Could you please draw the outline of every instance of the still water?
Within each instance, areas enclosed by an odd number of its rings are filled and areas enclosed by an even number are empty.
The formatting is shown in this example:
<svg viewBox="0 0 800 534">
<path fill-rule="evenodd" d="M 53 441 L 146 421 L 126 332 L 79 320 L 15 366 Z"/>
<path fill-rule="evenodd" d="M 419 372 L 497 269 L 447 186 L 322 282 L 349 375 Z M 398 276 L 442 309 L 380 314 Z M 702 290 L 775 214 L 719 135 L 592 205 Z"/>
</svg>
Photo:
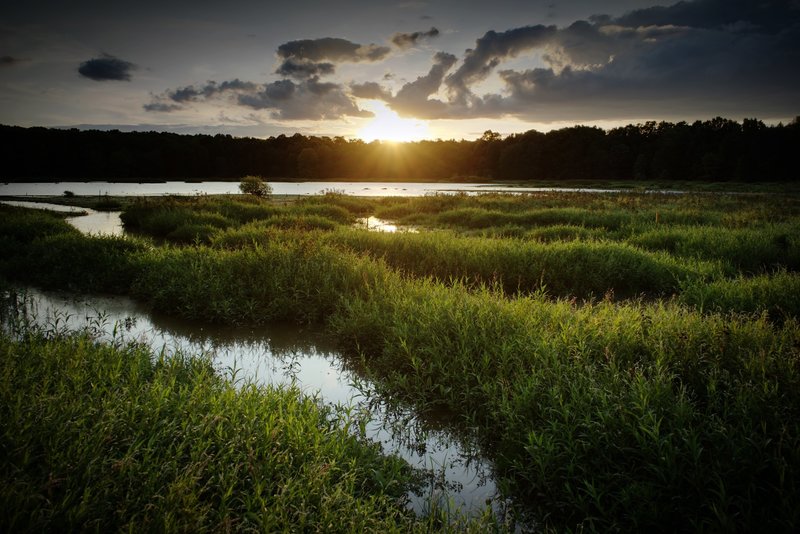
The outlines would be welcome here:
<svg viewBox="0 0 800 534">
<path fill-rule="evenodd" d="M 92 296 L 42 291 L 30 287 L 18 306 L 33 323 L 51 328 L 70 330 L 87 328 L 101 340 L 118 342 L 133 341 L 147 345 L 153 352 L 182 353 L 208 356 L 220 374 L 236 380 L 247 380 L 266 385 L 297 385 L 305 394 L 315 396 L 324 404 L 345 406 L 366 417 L 365 435 L 368 439 L 381 443 L 384 451 L 398 454 L 413 466 L 431 470 L 431 485 L 419 495 L 409 494 L 411 506 L 419 513 L 425 513 L 431 494 L 443 505 L 479 514 L 490 501 L 499 512 L 503 508 L 492 480 L 490 466 L 453 438 L 450 433 L 433 422 L 420 421 L 410 410 L 393 408 L 376 394 L 371 383 L 358 375 L 319 330 L 303 328 L 289 323 L 258 328 L 224 327 L 180 320 L 152 312 L 127 297 Z"/>
<path fill-rule="evenodd" d="M 472 183 L 376 182 L 268 182 L 275 195 L 293 195 L 304 196 L 322 194 L 329 190 L 357 196 L 423 196 L 436 193 L 473 192 L 544 192 L 548 191 L 561 192 L 619 192 L 615 190 L 594 189 L 517 187 L 509 184 Z M 10 183 L 0 184 L 0 196 L 59 196 L 68 191 L 81 196 L 101 195 L 120 196 L 195 195 L 206 194 L 239 194 L 238 182 L 208 182 L 121 183 L 109 182 Z"/>
<path fill-rule="evenodd" d="M 3 204 L 26 208 L 47 210 L 74 215 L 66 218 L 67 222 L 86 235 L 102 235 L 121 236 L 124 232 L 123 225 L 120 216 L 122 212 L 103 212 L 85 208 L 48 203 L 19 201 L 0 201 Z"/>
</svg>

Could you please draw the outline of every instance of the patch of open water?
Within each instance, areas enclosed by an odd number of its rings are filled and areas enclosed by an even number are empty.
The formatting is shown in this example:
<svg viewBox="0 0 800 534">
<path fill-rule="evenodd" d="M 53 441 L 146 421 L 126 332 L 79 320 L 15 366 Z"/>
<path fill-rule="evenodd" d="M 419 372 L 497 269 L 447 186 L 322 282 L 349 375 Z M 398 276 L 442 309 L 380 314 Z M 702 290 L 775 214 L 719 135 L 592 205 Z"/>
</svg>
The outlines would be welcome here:
<svg viewBox="0 0 800 534">
<path fill-rule="evenodd" d="M 410 504 L 417 513 L 425 513 L 432 495 L 443 505 L 469 513 L 480 513 L 490 502 L 498 513 L 504 513 L 505 504 L 498 495 L 491 474 L 491 466 L 461 444 L 448 432 L 429 422 L 419 420 L 412 411 L 399 411 L 377 395 L 369 382 L 345 365 L 345 361 L 320 331 L 286 324 L 260 328 L 223 327 L 179 320 L 150 311 L 129 298 L 119 297 L 77 295 L 29 288 L 18 298 L 19 306 L 32 323 L 47 327 L 74 330 L 88 327 L 102 341 L 133 341 L 147 345 L 154 352 L 201 354 L 210 357 L 218 372 L 229 378 L 251 380 L 259 384 L 284 385 L 294 384 L 324 404 L 348 406 L 357 413 L 366 414 L 365 437 L 382 444 L 384 451 L 398 454 L 413 466 L 431 470 L 431 485 L 420 494 L 409 494 Z"/>
</svg>

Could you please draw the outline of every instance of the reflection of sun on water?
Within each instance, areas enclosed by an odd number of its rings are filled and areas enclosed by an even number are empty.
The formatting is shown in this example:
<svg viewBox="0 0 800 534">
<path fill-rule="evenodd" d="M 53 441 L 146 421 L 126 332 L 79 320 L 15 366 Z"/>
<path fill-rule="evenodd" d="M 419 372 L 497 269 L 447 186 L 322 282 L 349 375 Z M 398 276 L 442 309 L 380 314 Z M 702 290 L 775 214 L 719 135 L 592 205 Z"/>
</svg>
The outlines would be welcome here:
<svg viewBox="0 0 800 534">
<path fill-rule="evenodd" d="M 370 100 L 363 107 L 373 112 L 375 116 L 355 135 L 366 142 L 371 142 L 375 140 L 403 142 L 425 139 L 428 135 L 428 125 L 425 121 L 401 118 L 397 113 L 389 109 L 384 102 Z"/>
</svg>

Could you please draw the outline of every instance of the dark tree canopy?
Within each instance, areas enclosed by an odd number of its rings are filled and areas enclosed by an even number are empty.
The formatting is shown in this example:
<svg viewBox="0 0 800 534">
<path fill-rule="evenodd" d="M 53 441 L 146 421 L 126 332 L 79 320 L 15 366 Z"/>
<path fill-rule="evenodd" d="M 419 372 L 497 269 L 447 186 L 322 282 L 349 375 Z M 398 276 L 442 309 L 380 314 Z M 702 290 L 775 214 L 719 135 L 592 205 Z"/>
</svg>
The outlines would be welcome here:
<svg viewBox="0 0 800 534">
<path fill-rule="evenodd" d="M 0 126 L 0 151 L 3 181 L 111 180 L 126 181 L 203 179 L 238 180 L 245 175 L 257 175 L 271 180 L 448 181 L 499 180 L 634 180 L 797 181 L 795 153 L 800 145 L 800 122 L 796 119 L 787 125 L 768 126 L 753 118 L 740 122 L 719 118 L 691 123 L 649 122 L 606 130 L 580 125 L 547 132 L 530 131 L 505 137 L 489 130 L 475 141 L 423 141 L 398 145 L 378 142 L 368 143 L 336 137 L 279 136 L 266 139 L 236 138 L 226 135 L 180 135 L 172 133 L 50 129 Z"/>
</svg>

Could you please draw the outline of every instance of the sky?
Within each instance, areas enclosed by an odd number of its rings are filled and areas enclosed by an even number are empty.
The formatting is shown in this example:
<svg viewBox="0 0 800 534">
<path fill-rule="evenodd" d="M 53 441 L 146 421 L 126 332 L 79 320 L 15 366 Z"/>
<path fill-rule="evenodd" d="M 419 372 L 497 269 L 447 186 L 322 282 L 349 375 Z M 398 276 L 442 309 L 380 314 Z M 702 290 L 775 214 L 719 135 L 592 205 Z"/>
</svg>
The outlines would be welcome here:
<svg viewBox="0 0 800 534">
<path fill-rule="evenodd" d="M 374 140 L 475 139 L 488 129 L 506 135 L 534 129 L 544 131 L 579 124 L 611 127 L 650 120 L 691 121 L 719 116 L 733 119 L 758 118 L 768 122 L 787 122 L 800 114 L 800 0 L 696 0 L 659 4 L 653 0 L 518 0 L 282 1 L 51 1 L 28 0 L 3 7 L 0 22 L 0 124 L 222 134 L 259 137 L 297 133 Z"/>
</svg>

